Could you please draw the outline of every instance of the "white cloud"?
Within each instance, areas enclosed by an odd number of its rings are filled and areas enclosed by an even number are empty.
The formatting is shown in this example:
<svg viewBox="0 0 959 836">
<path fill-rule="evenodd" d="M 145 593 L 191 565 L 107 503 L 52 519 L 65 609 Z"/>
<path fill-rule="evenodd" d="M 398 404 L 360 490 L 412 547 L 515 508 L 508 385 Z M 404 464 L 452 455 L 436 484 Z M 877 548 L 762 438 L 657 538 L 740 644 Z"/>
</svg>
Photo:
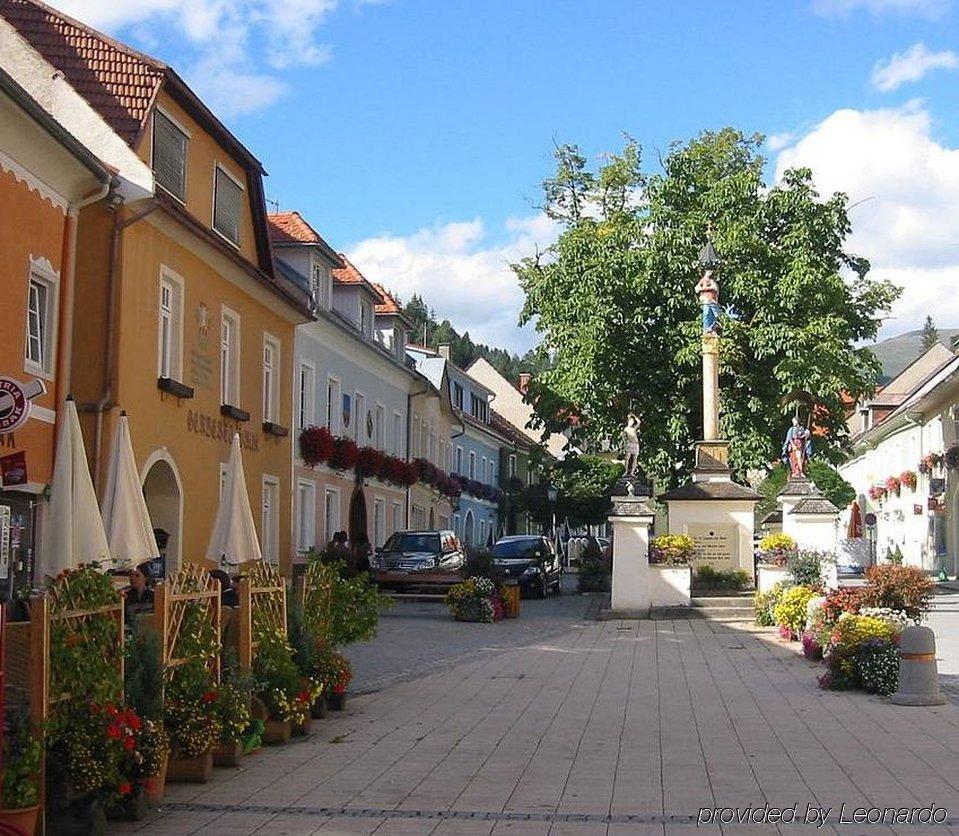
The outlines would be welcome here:
<svg viewBox="0 0 959 836">
<path fill-rule="evenodd" d="M 935 19 L 942 16 L 950 8 L 951 0 L 813 0 L 812 5 L 814 13 L 827 17 L 847 18 L 857 11 L 864 11 L 874 16 L 916 16 L 928 19 Z"/>
<path fill-rule="evenodd" d="M 887 60 L 877 62 L 872 71 L 871 81 L 874 87 L 882 92 L 894 91 L 904 84 L 918 82 L 929 72 L 936 69 L 956 69 L 959 65 L 959 58 L 956 53 L 948 50 L 933 53 L 922 43 L 916 43 L 903 53 L 897 53 Z"/>
<path fill-rule="evenodd" d="M 543 249 L 557 238 L 556 225 L 543 215 L 507 219 L 503 226 L 504 241 L 494 241 L 482 219 L 440 224 L 419 230 L 408 236 L 386 234 L 363 240 L 348 248 L 349 257 L 369 280 L 383 284 L 405 302 L 415 293 L 420 294 L 440 319 L 449 319 L 460 334 L 467 330 L 474 340 L 522 352 L 536 343 L 532 329 L 518 329 L 516 324 L 524 296 L 509 264 L 533 253 L 536 247 Z"/>
<path fill-rule="evenodd" d="M 59 8 L 93 26 L 115 33 L 127 29 L 153 52 L 168 45 L 175 57 L 166 56 L 220 116 L 229 117 L 262 109 L 280 97 L 287 88 L 277 73 L 298 66 L 318 65 L 329 59 L 330 47 L 318 41 L 319 30 L 338 5 L 338 0 L 121 0 L 60 0 Z"/>
<path fill-rule="evenodd" d="M 771 134 L 766 137 L 766 144 L 769 149 L 774 152 L 781 150 L 792 142 L 795 137 L 793 133 L 789 132 L 784 132 L 780 133 L 775 133 Z"/>
<path fill-rule="evenodd" d="M 916 101 L 901 108 L 860 111 L 848 109 L 836 111 L 777 157 L 777 180 L 786 168 L 802 165 L 810 167 L 819 190 L 824 194 L 841 191 L 848 195 L 853 206 L 850 213 L 853 229 L 850 250 L 871 260 L 874 277 L 890 279 L 905 289 L 893 310 L 893 319 L 883 328 L 886 335 L 919 327 L 928 312 L 944 327 L 959 326 L 959 238 L 959 149 L 950 148 L 933 137 L 931 115 Z"/>
</svg>

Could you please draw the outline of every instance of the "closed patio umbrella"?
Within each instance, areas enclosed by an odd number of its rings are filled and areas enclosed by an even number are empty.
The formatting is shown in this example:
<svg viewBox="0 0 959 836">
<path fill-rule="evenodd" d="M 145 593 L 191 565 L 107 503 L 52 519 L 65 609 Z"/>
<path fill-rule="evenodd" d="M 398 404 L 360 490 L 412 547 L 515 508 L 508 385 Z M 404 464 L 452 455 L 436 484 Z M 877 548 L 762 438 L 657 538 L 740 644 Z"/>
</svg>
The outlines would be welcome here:
<svg viewBox="0 0 959 836">
<path fill-rule="evenodd" d="M 234 433 L 227 469 L 225 488 L 219 504 L 211 537 L 206 553 L 206 558 L 221 567 L 236 566 L 251 560 L 261 560 L 262 556 L 248 496 L 242 462 L 239 435 Z"/>
<path fill-rule="evenodd" d="M 47 576 L 54 577 L 64 570 L 75 567 L 78 563 L 109 562 L 111 556 L 100 511 L 88 466 L 76 406 L 72 398 L 67 397 L 59 416 L 59 426 L 49 504 L 44 515 L 41 554 L 37 573 L 39 577 Z"/>
<path fill-rule="evenodd" d="M 157 557 L 159 552 L 137 471 L 131 441 L 128 417 L 122 411 L 117 427 L 110 459 L 103 505 L 103 519 L 110 550 L 115 566 L 131 569 L 143 562 Z"/>
</svg>

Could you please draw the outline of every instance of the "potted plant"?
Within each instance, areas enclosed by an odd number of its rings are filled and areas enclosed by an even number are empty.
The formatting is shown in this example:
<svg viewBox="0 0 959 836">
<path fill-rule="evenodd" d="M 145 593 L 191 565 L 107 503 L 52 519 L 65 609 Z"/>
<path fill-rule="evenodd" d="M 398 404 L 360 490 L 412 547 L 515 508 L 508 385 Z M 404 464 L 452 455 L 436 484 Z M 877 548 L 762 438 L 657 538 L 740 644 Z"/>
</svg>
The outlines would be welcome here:
<svg viewBox="0 0 959 836">
<path fill-rule="evenodd" d="M 171 671 L 165 692 L 165 725 L 170 737 L 171 754 L 167 777 L 171 782 L 204 783 L 210 780 L 213 765 L 212 748 L 220 738 L 220 721 L 216 706 L 217 688 L 210 671 L 203 659 L 192 658 Z"/>
<path fill-rule="evenodd" d="M 906 470 L 901 473 L 899 479 L 901 485 L 912 491 L 916 489 L 918 481 L 918 477 L 916 472 L 911 470 Z"/>
<path fill-rule="evenodd" d="M 142 760 L 140 770 L 142 774 L 141 782 L 148 801 L 155 805 L 160 803 L 164 797 L 166 777 L 170 753 L 169 738 L 161 720 L 143 719 L 138 746 Z"/>
<path fill-rule="evenodd" d="M 328 691 L 327 701 L 330 710 L 341 711 L 345 709 L 346 703 L 346 692 L 353 675 L 351 663 L 341 653 L 334 651 L 330 657 L 326 683 Z"/>
<path fill-rule="evenodd" d="M 293 724 L 305 721 L 305 714 L 309 714 L 309 704 L 303 705 L 299 698 L 302 693 L 300 672 L 293 658 L 293 652 L 282 629 L 278 627 L 263 627 L 258 632 L 257 650 L 253 662 L 254 691 L 267 709 L 263 742 L 269 745 L 289 743 Z"/>
<path fill-rule="evenodd" d="M 445 603 L 457 621 L 490 623 L 494 621 L 495 612 L 492 600 L 496 590 L 496 584 L 487 578 L 474 576 L 452 586 L 445 597 Z"/>
<path fill-rule="evenodd" d="M 18 728 L 12 728 L 4 735 L 3 752 L 2 791 L 0 795 L 0 824 L 18 827 L 28 834 L 34 834 L 39 812 L 39 785 L 43 751 L 43 746 L 39 735 L 32 730 L 28 722 L 18 723 Z"/>
<path fill-rule="evenodd" d="M 162 663 L 159 636 L 149 623 L 141 620 L 132 636 L 125 644 L 124 689 L 127 703 L 135 710 L 142 722 L 138 745 L 143 759 L 140 769 L 145 794 L 150 803 L 158 804 L 164 796 L 167 769 L 170 751 L 169 740 L 163 725 L 163 706 L 164 668 Z"/>
<path fill-rule="evenodd" d="M 691 563 L 695 554 L 695 542 L 690 536 L 682 534 L 656 536 L 650 545 L 649 562 L 651 572 L 650 599 L 652 606 L 689 606 L 691 601 Z"/>
<path fill-rule="evenodd" d="M 300 674 L 301 694 L 308 692 L 310 703 L 309 717 L 294 727 L 294 734 L 308 734 L 311 719 L 324 716 L 326 712 L 324 696 L 325 685 L 322 674 L 318 675 L 319 662 L 325 642 L 317 639 L 313 629 L 307 626 L 299 596 L 289 595 L 287 605 L 287 632 L 294 659 Z"/>
<path fill-rule="evenodd" d="M 236 668 L 230 668 L 225 671 L 217 692 L 214 708 L 219 722 L 220 736 L 213 749 L 212 755 L 214 766 L 227 767 L 238 767 L 244 750 L 242 739 L 252 720 L 250 704 L 250 679 L 240 675 Z"/>
</svg>

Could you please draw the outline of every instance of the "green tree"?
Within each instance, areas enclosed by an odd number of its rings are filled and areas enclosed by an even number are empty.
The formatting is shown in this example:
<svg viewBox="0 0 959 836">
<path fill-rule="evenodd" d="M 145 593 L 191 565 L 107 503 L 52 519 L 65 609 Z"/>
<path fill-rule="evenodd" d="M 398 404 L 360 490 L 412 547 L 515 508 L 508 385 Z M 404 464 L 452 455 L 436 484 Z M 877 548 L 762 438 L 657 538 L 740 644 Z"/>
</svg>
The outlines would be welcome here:
<svg viewBox="0 0 959 836">
<path fill-rule="evenodd" d="M 545 527 L 550 526 L 553 509 L 548 500 L 546 489 L 550 482 L 558 488 L 558 495 L 555 511 L 557 522 L 567 521 L 574 527 L 605 522 L 611 508 L 610 497 L 613 486 L 623 473 L 623 464 L 591 455 L 567 456 L 563 461 L 556 461 L 537 451 L 535 455 L 535 467 L 539 473 L 540 481 L 524 490 L 524 502 L 523 506 L 539 524 Z"/>
<path fill-rule="evenodd" d="M 855 489 L 845 480 L 834 467 L 820 459 L 811 459 L 808 465 L 807 472 L 810 479 L 829 500 L 840 509 L 846 508 L 856 497 Z M 778 508 L 777 496 L 788 480 L 789 470 L 780 462 L 775 465 L 757 489 L 762 497 L 756 508 L 756 521 L 760 521 L 769 513 Z"/>
<path fill-rule="evenodd" d="M 940 336 L 933 319 L 931 315 L 927 315 L 921 334 L 921 343 L 923 352 L 927 351 L 940 342 Z"/>
<path fill-rule="evenodd" d="M 775 459 L 789 420 L 781 399 L 799 389 L 815 399 L 815 421 L 825 434 L 819 443 L 827 458 L 839 456 L 846 428 L 841 392 L 855 397 L 872 390 L 881 368 L 869 351 L 856 346 L 875 337 L 881 317 L 899 293 L 891 284 L 868 279 L 869 262 L 843 250 L 850 228 L 845 194 L 819 199 L 809 169 L 787 170 L 780 183 L 769 188 L 762 178 L 761 138 L 726 129 L 671 146 L 655 173 L 643 172 L 639 145 L 632 141 L 593 172 L 575 145 L 556 149 L 557 174 L 544 185 L 545 211 L 564 225 L 558 241 L 547 253 L 534 255 L 513 266 L 527 297 L 520 322 L 532 322 L 554 352 L 553 366 L 537 375 L 535 402 L 546 427 L 574 413 L 594 439 L 615 438 L 630 407 L 642 415 L 643 464 L 666 485 L 691 469 L 691 443 L 702 436 L 700 333 L 696 258 L 709 230 L 722 262 L 718 273 L 722 304 L 735 306 L 736 316 L 724 315 L 721 357 L 722 433 L 732 442 L 731 463 L 738 474 Z"/>
</svg>

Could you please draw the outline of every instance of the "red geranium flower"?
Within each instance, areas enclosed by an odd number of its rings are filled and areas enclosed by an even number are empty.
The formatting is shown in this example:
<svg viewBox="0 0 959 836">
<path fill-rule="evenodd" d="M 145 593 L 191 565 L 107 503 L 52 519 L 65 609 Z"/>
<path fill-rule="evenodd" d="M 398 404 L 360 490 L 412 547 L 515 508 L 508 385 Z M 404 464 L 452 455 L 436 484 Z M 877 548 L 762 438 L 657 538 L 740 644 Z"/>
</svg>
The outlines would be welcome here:
<svg viewBox="0 0 959 836">
<path fill-rule="evenodd" d="M 201 698 L 205 704 L 209 704 L 215 701 L 217 697 L 217 691 L 211 690 L 204 693 Z"/>
<path fill-rule="evenodd" d="M 126 781 L 122 781 L 118 786 L 118 790 L 121 795 L 127 795 L 132 792 L 132 785 Z"/>
<path fill-rule="evenodd" d="M 106 730 L 107 736 L 112 739 L 117 739 L 121 738 L 123 733 L 120 725 L 115 723 L 109 725 Z"/>
</svg>

